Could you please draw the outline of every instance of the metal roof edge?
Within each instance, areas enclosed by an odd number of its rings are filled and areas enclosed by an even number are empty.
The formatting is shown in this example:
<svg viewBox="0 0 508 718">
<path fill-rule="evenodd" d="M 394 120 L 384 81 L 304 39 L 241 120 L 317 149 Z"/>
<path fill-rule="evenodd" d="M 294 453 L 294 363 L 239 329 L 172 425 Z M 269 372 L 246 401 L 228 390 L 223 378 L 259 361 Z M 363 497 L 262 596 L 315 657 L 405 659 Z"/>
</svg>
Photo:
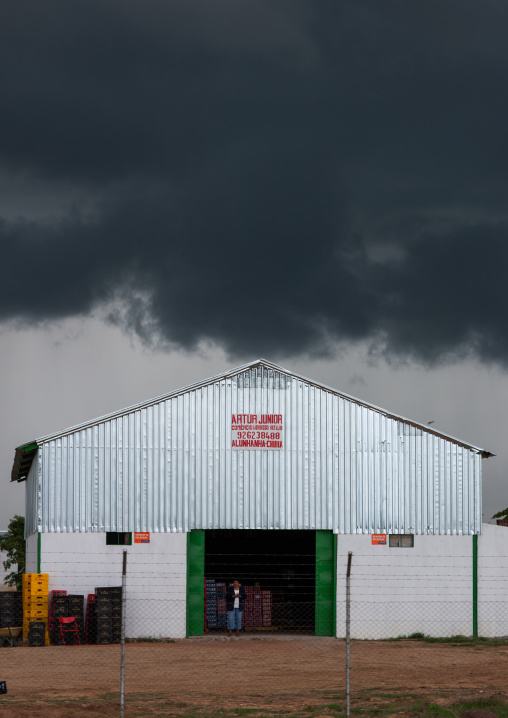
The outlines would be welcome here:
<svg viewBox="0 0 508 718">
<path fill-rule="evenodd" d="M 66 429 L 43 436 L 32 442 L 40 445 L 47 442 L 122 416 L 132 413 L 168 400 L 180 395 L 196 390 L 242 373 L 259 366 L 263 366 L 285 374 L 364 407 L 377 412 L 389 418 L 407 424 L 443 439 L 477 452 L 484 458 L 493 457 L 495 454 L 445 433 L 440 432 L 425 425 L 389 411 L 370 403 L 287 369 L 262 358 L 255 360 L 200 381 L 191 384 L 151 399 L 70 427 Z M 18 447 L 15 451 L 29 445 L 25 444 Z"/>
<path fill-rule="evenodd" d="M 11 482 L 15 481 L 20 482 L 26 480 L 35 456 L 39 447 L 37 441 L 34 440 L 15 448 L 15 455 L 13 465 L 11 472 Z"/>
<path fill-rule="evenodd" d="M 404 423 L 420 429 L 426 432 L 482 454 L 482 458 L 487 458 L 496 456 L 495 454 L 450 435 L 433 429 L 426 425 L 388 411 L 382 408 L 358 398 L 340 391 L 334 388 L 317 381 L 265 361 L 266 360 L 259 360 L 271 366 L 311 385 L 334 394 L 359 405 L 377 412 L 387 417 Z"/>
</svg>

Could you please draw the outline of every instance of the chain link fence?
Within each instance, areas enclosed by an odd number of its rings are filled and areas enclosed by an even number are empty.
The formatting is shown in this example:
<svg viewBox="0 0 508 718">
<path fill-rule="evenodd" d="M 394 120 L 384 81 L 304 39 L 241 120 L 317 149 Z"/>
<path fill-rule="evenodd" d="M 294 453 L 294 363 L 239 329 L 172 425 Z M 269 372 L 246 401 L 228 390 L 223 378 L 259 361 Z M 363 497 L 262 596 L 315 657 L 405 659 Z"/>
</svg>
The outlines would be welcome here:
<svg viewBox="0 0 508 718">
<path fill-rule="evenodd" d="M 356 565 L 352 554 L 348 611 L 346 562 L 340 561 L 330 635 L 315 635 L 324 597 L 319 595 L 319 587 L 306 585 L 303 589 L 281 572 L 279 580 L 247 586 L 241 634 L 229 636 L 227 625 L 226 581 L 209 579 L 203 590 L 201 635 L 188 635 L 192 609 L 186 596 L 168 585 L 166 598 L 162 597 L 162 587 L 143 593 L 143 580 L 153 576 L 153 568 L 129 576 L 129 565 L 119 566 L 113 586 L 97 586 L 95 592 L 79 596 L 64 589 L 48 593 L 48 618 L 27 623 L 45 623 L 48 629 L 43 641 L 29 641 L 27 631 L 16 640 L 6 640 L 0 649 L 0 681 L 6 681 L 7 694 L 0 697 L 0 715 L 16 716 L 16 708 L 34 700 L 45 701 L 55 716 L 66 701 L 82 707 L 100 706 L 99 715 L 151 716 L 158 705 L 175 715 L 220 710 L 302 710 L 306 706 L 313 710 L 348 713 L 375 690 L 403 696 L 419 692 L 505 690 L 505 675 L 499 652 L 501 646 L 508 646 L 508 601 L 477 597 L 475 605 L 470 577 L 441 576 L 442 595 L 454 588 L 451 601 L 436 592 L 435 572 L 412 575 L 410 582 L 401 578 L 377 580 L 372 571 Z M 3 639 L 11 629 L 13 599 L 0 600 L 0 621 Z M 69 626 L 60 619 L 76 618 Z M 316 599 L 308 600 L 311 588 Z"/>
</svg>

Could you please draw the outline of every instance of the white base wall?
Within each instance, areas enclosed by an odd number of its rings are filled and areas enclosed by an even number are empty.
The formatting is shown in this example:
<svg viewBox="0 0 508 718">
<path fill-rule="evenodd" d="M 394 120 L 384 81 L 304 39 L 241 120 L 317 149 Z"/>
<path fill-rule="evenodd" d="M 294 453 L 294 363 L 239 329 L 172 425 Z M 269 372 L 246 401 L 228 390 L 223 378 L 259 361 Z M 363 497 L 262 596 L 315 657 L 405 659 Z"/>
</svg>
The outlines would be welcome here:
<svg viewBox="0 0 508 718">
<path fill-rule="evenodd" d="M 85 594 L 94 593 L 97 586 L 122 586 L 122 572 L 123 550 L 127 550 L 126 615 L 126 637 L 186 637 L 186 615 L 187 533 L 150 533 L 150 544 L 134 544 L 130 546 L 106 546 L 106 533 L 77 533 L 41 533 L 41 573 L 49 573 L 49 590 L 65 590 L 70 594 Z M 37 538 L 35 534 L 35 556 L 37 553 Z"/>
<path fill-rule="evenodd" d="M 34 533 L 27 537 L 25 543 L 25 573 L 37 573 L 37 556 L 38 534 Z"/>
<path fill-rule="evenodd" d="M 371 545 L 371 535 L 338 535 L 337 566 L 337 636 L 345 637 L 346 601 L 346 573 L 348 552 L 352 550 L 351 591 L 351 637 L 358 639 L 382 639 L 420 632 L 430 636 L 471 635 L 473 618 L 472 599 L 473 592 L 472 569 L 472 536 L 437 536 L 415 535 L 413 548 L 397 548 L 386 545 Z"/>
<path fill-rule="evenodd" d="M 508 636 L 508 527 L 493 525 L 483 524 L 483 533 L 478 538 L 478 632 L 480 636 L 493 637 Z"/>
<path fill-rule="evenodd" d="M 420 632 L 432 636 L 473 635 L 473 536 L 414 536 L 414 548 L 391 548 L 387 546 L 372 546 L 370 535 L 338 535 L 337 578 L 337 636 L 345 637 L 345 597 L 347 552 L 353 551 L 351 583 L 351 636 L 357 639 L 380 639 Z M 49 574 L 49 590 L 64 589 L 69 593 L 92 594 L 97 586 L 119 586 L 122 581 L 122 551 L 128 551 L 126 633 L 127 637 L 185 637 L 186 631 L 187 533 L 151 533 L 150 544 L 135 544 L 129 547 L 107 546 L 105 533 L 42 533 L 41 538 L 41 571 Z M 483 524 L 483 535 L 478 536 L 478 632 L 481 637 L 508 636 L 508 528 Z M 26 572 L 37 572 L 37 534 L 32 534 L 26 541 Z"/>
</svg>

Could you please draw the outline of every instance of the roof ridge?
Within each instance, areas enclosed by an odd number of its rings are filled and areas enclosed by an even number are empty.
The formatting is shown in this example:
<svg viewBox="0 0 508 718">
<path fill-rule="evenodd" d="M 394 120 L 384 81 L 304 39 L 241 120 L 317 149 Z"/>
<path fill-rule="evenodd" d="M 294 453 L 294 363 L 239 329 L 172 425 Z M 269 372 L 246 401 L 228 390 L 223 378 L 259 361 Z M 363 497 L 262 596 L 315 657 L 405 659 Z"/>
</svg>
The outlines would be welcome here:
<svg viewBox="0 0 508 718">
<path fill-rule="evenodd" d="M 485 456 L 493 456 L 493 454 L 469 443 L 415 421 L 388 411 L 380 407 L 297 373 L 260 357 L 254 360 L 207 378 L 124 408 L 77 424 L 62 430 L 45 435 L 37 439 L 33 443 L 41 444 L 76 432 L 90 427 L 158 404 L 185 393 L 191 392 L 225 379 L 236 376 L 259 366 L 263 366 L 287 375 L 364 407 L 382 414 L 387 417 L 404 423 L 465 447 L 479 452 Z M 27 446 L 27 444 L 21 444 L 17 449 Z"/>
</svg>

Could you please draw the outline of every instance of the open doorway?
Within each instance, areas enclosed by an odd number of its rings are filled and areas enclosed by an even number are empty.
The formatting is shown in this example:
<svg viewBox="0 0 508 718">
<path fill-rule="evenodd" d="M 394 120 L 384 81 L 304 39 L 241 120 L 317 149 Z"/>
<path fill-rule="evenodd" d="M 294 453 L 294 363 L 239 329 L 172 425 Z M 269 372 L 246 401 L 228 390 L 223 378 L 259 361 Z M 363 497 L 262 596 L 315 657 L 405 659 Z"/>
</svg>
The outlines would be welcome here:
<svg viewBox="0 0 508 718">
<path fill-rule="evenodd" d="M 207 630 L 224 629 L 226 621 L 225 596 L 226 588 L 237 578 L 247 591 L 247 599 L 243 615 L 243 626 L 247 630 L 293 631 L 315 633 L 316 559 L 316 535 L 314 531 L 282 530 L 206 530 L 205 535 L 205 616 Z"/>
</svg>

